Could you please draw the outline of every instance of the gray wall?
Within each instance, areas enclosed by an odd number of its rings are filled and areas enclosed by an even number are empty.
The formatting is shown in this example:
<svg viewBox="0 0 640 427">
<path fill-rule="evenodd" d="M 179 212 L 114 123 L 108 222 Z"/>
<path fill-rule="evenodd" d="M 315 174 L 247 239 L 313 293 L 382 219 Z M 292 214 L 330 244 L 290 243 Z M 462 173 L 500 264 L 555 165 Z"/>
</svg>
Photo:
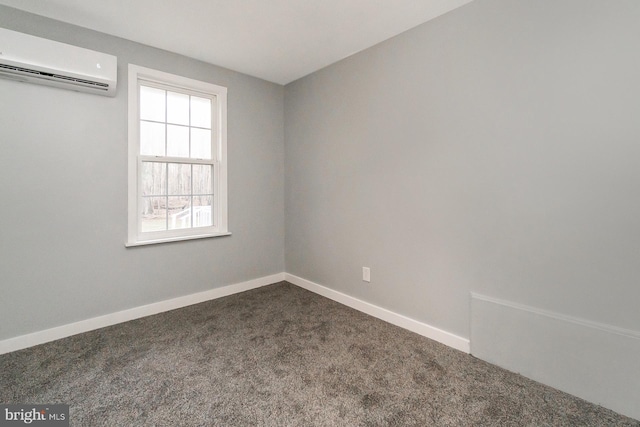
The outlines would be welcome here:
<svg viewBox="0 0 640 427">
<path fill-rule="evenodd" d="M 479 0 L 299 80 L 285 87 L 285 271 L 471 340 L 471 353 L 478 357 L 635 418 L 639 418 L 640 291 L 640 2 L 633 0 Z M 503 303 L 470 302 L 470 292 Z M 362 283 L 361 266 L 371 267 L 371 284 Z"/>
<path fill-rule="evenodd" d="M 283 135 L 283 87 L 174 54 L 0 6 L 0 26 L 112 54 L 118 57 L 118 91 L 115 99 L 0 79 L 0 325 L 0 340 L 142 305 L 282 272 L 284 268 Z M 124 245 L 127 233 L 127 63 L 132 63 L 228 87 L 228 152 L 229 226 L 233 236 L 126 249 Z"/>
<path fill-rule="evenodd" d="M 541 1 L 479 0 L 286 86 L 285 97 L 285 249 L 286 271 L 464 337 L 469 337 L 469 291 L 617 327 L 640 331 L 640 261 L 640 54 L 640 2 L 633 0 L 549 0 Z M 371 285 L 361 282 L 361 266 L 371 267 Z"/>
</svg>

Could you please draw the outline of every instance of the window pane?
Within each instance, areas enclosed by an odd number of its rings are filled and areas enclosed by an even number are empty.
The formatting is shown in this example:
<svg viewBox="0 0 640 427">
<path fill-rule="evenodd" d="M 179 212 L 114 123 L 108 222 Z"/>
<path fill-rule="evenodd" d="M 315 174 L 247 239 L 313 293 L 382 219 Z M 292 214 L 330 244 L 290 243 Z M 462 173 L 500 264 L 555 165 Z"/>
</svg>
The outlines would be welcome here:
<svg viewBox="0 0 640 427">
<path fill-rule="evenodd" d="M 191 228 L 191 215 L 190 196 L 183 197 L 168 197 L 169 203 L 169 229 Z"/>
<path fill-rule="evenodd" d="M 189 95 L 168 91 L 167 94 L 167 123 L 171 123 L 185 125 L 189 126 Z"/>
<path fill-rule="evenodd" d="M 168 166 L 168 187 L 169 195 L 186 195 L 191 194 L 191 164 L 184 164 L 170 163 Z"/>
<path fill-rule="evenodd" d="M 141 226 L 142 232 L 161 231 L 166 230 L 166 197 L 142 197 L 142 224 Z"/>
<path fill-rule="evenodd" d="M 142 86 L 140 86 L 140 119 L 163 122 L 165 121 L 165 90 Z"/>
<path fill-rule="evenodd" d="M 142 162 L 141 168 L 141 188 L 143 196 L 158 196 L 167 194 L 167 178 L 166 174 L 167 170 L 167 164 L 158 162 Z"/>
<path fill-rule="evenodd" d="M 191 99 L 191 126 L 201 127 L 204 128 L 211 129 L 211 101 L 210 99 L 192 96 Z"/>
<path fill-rule="evenodd" d="M 165 155 L 165 126 L 164 124 L 141 121 L 140 124 L 140 154 L 144 155 L 163 156 Z"/>
<path fill-rule="evenodd" d="M 213 194 L 212 185 L 212 172 L 213 166 L 209 165 L 193 165 L 193 194 Z"/>
<path fill-rule="evenodd" d="M 191 130 L 191 158 L 206 159 L 211 159 L 211 131 L 193 128 Z"/>
<path fill-rule="evenodd" d="M 213 196 L 194 196 L 193 201 L 193 227 L 199 227 L 212 226 L 213 224 L 212 220 L 213 216 L 212 214 L 213 206 Z"/>
<path fill-rule="evenodd" d="M 184 126 L 167 125 L 167 156 L 182 157 L 189 157 L 189 128 Z"/>
</svg>

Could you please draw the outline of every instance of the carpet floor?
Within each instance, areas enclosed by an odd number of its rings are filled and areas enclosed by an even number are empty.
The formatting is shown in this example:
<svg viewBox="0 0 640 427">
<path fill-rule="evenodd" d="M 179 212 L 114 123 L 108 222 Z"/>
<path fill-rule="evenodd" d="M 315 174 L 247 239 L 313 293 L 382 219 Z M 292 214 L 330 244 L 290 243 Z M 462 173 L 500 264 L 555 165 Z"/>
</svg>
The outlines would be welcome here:
<svg viewBox="0 0 640 427">
<path fill-rule="evenodd" d="M 0 403 L 69 403 L 71 426 L 488 426 L 640 426 L 640 422 L 527 379 L 284 282 L 270 286 L 109 327 L 0 356 Z"/>
</svg>

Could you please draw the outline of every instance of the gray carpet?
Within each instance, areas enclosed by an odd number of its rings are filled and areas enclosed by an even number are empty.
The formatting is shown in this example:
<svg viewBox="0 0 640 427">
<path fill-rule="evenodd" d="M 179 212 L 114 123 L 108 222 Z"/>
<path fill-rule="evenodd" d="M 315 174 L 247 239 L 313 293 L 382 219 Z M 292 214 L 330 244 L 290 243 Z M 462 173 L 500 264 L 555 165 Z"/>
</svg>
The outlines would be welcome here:
<svg viewBox="0 0 640 427">
<path fill-rule="evenodd" d="M 70 403 L 71 426 L 209 426 L 640 426 L 638 422 L 527 379 L 283 282 L 248 292 L 137 320 L 0 356 L 0 403 Z"/>
</svg>

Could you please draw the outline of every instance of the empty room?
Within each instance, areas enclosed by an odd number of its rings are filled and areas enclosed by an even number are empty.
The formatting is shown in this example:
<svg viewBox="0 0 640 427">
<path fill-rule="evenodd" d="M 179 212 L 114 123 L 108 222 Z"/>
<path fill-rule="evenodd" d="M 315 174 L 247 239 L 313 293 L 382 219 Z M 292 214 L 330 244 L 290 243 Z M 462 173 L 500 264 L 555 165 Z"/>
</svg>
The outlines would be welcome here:
<svg viewBox="0 0 640 427">
<path fill-rule="evenodd" d="M 186 2 L 69 0 L 0 0 L 0 426 L 640 426 L 640 3 L 636 0 L 238 0 L 195 0 Z"/>
</svg>

